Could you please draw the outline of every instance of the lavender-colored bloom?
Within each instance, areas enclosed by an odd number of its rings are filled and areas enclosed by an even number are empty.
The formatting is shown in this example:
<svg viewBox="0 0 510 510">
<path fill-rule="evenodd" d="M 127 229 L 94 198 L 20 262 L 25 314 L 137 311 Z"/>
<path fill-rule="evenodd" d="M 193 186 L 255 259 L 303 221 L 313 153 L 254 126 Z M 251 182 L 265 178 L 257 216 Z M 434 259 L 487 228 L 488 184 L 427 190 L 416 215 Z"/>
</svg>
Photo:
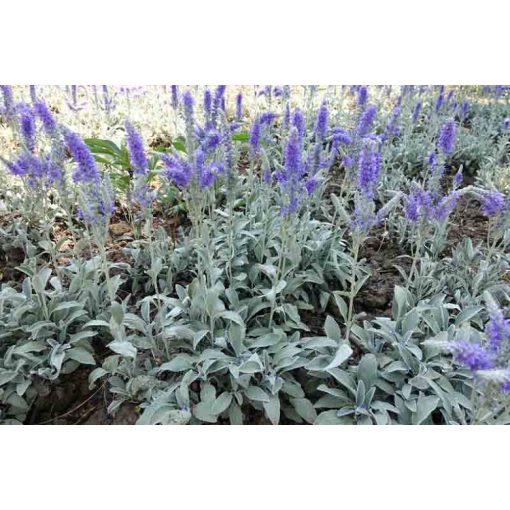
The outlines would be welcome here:
<svg viewBox="0 0 510 510">
<path fill-rule="evenodd" d="M 236 97 L 236 113 L 235 117 L 237 121 L 241 121 L 243 117 L 243 97 L 242 92 L 239 92 Z"/>
<path fill-rule="evenodd" d="M 26 152 L 19 156 L 14 162 L 4 161 L 10 172 L 14 175 L 19 176 L 23 176 L 29 174 L 31 165 L 31 161 L 33 156 Z"/>
<path fill-rule="evenodd" d="M 45 171 L 49 182 L 52 184 L 59 182 L 62 182 L 63 178 L 62 168 L 50 157 L 48 155 L 45 160 Z"/>
<path fill-rule="evenodd" d="M 334 144 L 340 144 L 348 145 L 352 144 L 353 141 L 351 136 L 345 129 L 338 127 L 336 127 L 332 129 L 332 139 Z"/>
<path fill-rule="evenodd" d="M 263 175 L 262 179 L 265 184 L 269 184 L 271 181 L 272 177 L 272 173 L 270 169 L 266 169 L 263 174 Z"/>
<path fill-rule="evenodd" d="M 429 192 L 425 190 L 413 183 L 410 193 L 405 198 L 404 212 L 407 219 L 412 222 L 416 222 L 423 217 L 430 217 L 432 213 L 432 199 Z"/>
<path fill-rule="evenodd" d="M 161 159 L 165 167 L 165 174 L 168 179 L 174 181 L 178 187 L 182 189 L 187 187 L 190 182 L 192 174 L 192 170 L 190 165 L 175 155 L 169 154 L 161 154 Z"/>
<path fill-rule="evenodd" d="M 284 167 L 285 171 L 283 175 L 284 176 L 283 180 L 289 180 L 295 176 L 301 176 L 302 169 L 301 156 L 301 147 L 299 135 L 295 129 L 290 135 L 285 148 L 285 156 Z"/>
<path fill-rule="evenodd" d="M 210 130 L 206 132 L 203 140 L 201 146 L 204 151 L 209 151 L 213 150 L 218 147 L 221 142 L 221 134 L 218 130 L 214 129 L 210 129 Z"/>
<path fill-rule="evenodd" d="M 142 138 L 140 134 L 128 120 L 125 121 L 125 126 L 127 137 L 127 142 L 129 149 L 131 166 L 135 175 L 144 175 L 147 173 L 148 167 L 147 159 Z"/>
<path fill-rule="evenodd" d="M 428 164 L 431 168 L 435 168 L 435 167 L 437 164 L 437 155 L 435 151 L 433 151 L 429 154 L 428 159 Z"/>
<path fill-rule="evenodd" d="M 454 120 L 450 120 L 445 123 L 441 127 L 438 139 L 438 145 L 445 155 L 448 155 L 452 153 L 454 148 L 456 135 L 456 125 Z"/>
<path fill-rule="evenodd" d="M 491 217 L 500 214 L 505 208 L 505 199 L 503 194 L 496 190 L 492 190 L 485 193 L 482 199 L 482 211 L 486 216 Z"/>
<path fill-rule="evenodd" d="M 399 129 L 397 125 L 398 118 L 400 117 L 401 111 L 401 106 L 396 106 L 393 110 L 390 118 L 386 126 L 385 131 L 383 138 L 386 139 L 393 136 L 398 136 L 399 132 Z"/>
<path fill-rule="evenodd" d="M 78 165 L 73 174 L 73 179 L 75 182 L 94 183 L 99 183 L 100 177 L 96 162 L 92 153 L 81 137 L 76 133 L 69 130 L 64 130 L 64 139 L 67 147 L 73 158 L 78 164 Z"/>
<path fill-rule="evenodd" d="M 442 106 L 444 102 L 444 86 L 440 86 L 440 91 L 436 100 L 434 110 L 437 114 L 438 113 Z"/>
<path fill-rule="evenodd" d="M 468 112 L 469 108 L 469 104 L 467 100 L 464 100 L 461 105 L 461 109 L 460 114 L 462 118 L 465 118 Z"/>
<path fill-rule="evenodd" d="M 137 203 L 143 208 L 147 208 L 152 204 L 156 197 L 156 194 L 148 185 L 143 178 L 142 181 L 144 182 L 135 182 L 133 193 L 133 200 Z"/>
<path fill-rule="evenodd" d="M 179 105 L 179 97 L 178 86 L 176 85 L 171 85 L 171 104 L 173 109 L 176 111 Z"/>
<path fill-rule="evenodd" d="M 368 97 L 368 92 L 367 87 L 363 86 L 358 87 L 357 100 L 357 107 L 361 109 L 365 107 Z"/>
<path fill-rule="evenodd" d="M 35 118 L 33 109 L 27 104 L 21 102 L 19 106 L 20 116 L 20 129 L 23 140 L 27 148 L 32 153 L 35 149 L 36 133 Z"/>
<path fill-rule="evenodd" d="M 304 166 L 301 157 L 301 141 L 296 128 L 293 128 L 290 133 L 285 147 L 284 156 L 284 168 L 276 173 L 276 177 L 282 188 L 286 196 L 286 205 L 281 210 L 281 215 L 289 215 L 294 214 L 297 210 L 299 205 L 298 192 L 302 185 L 300 182 L 304 172 Z"/>
<path fill-rule="evenodd" d="M 453 179 L 454 186 L 457 187 L 463 182 L 463 173 L 461 168 L 459 168 L 459 169 L 454 176 Z"/>
<path fill-rule="evenodd" d="M 287 129 L 289 127 L 291 118 L 290 106 L 288 103 L 285 105 L 285 109 L 283 119 L 283 127 Z"/>
<path fill-rule="evenodd" d="M 449 103 L 453 97 L 454 93 L 454 91 L 452 88 L 448 93 L 446 99 L 446 103 Z"/>
<path fill-rule="evenodd" d="M 42 100 L 39 100 L 34 103 L 33 107 L 34 111 L 41 121 L 44 129 L 47 134 L 51 136 L 55 133 L 57 125 L 52 113 L 49 109 L 46 103 Z"/>
<path fill-rule="evenodd" d="M 298 134 L 301 140 L 303 138 L 305 131 L 305 120 L 303 114 L 299 108 L 295 108 L 292 115 L 292 126 L 294 126 L 297 130 Z"/>
<path fill-rule="evenodd" d="M 510 117 L 506 117 L 503 122 L 503 125 L 504 129 L 509 130 L 510 130 Z"/>
<path fill-rule="evenodd" d="M 374 188 L 379 177 L 380 169 L 380 154 L 375 149 L 371 143 L 366 143 L 360 154 L 359 160 L 358 177 L 358 185 L 363 194 L 367 197 L 371 199 L 374 197 Z"/>
<path fill-rule="evenodd" d="M 184 109 L 185 117 L 188 118 L 193 118 L 194 110 L 194 100 L 193 96 L 189 90 L 186 90 L 183 95 L 182 98 Z"/>
<path fill-rule="evenodd" d="M 258 117 L 253 123 L 251 127 L 249 138 L 249 142 L 251 146 L 252 152 L 254 154 L 258 152 L 260 144 L 261 124 Z"/>
<path fill-rule="evenodd" d="M 312 195 L 317 187 L 318 181 L 317 177 L 315 175 L 310 177 L 305 181 L 304 185 L 306 190 L 309 195 Z"/>
<path fill-rule="evenodd" d="M 484 369 L 488 369 L 493 367 L 493 357 L 491 352 L 480 344 L 476 342 L 472 342 L 464 340 L 452 342 L 450 349 L 453 353 L 456 360 L 473 371 Z"/>
<path fill-rule="evenodd" d="M 490 319 L 486 326 L 485 330 L 487 337 L 489 350 L 495 354 L 499 353 L 504 343 L 510 341 L 510 321 L 504 317 L 503 312 L 497 306 L 492 306 L 489 311 Z"/>
<path fill-rule="evenodd" d="M 342 161 L 342 165 L 346 168 L 351 168 L 354 163 L 354 161 L 352 157 L 346 154 L 346 155 L 343 156 Z"/>
<path fill-rule="evenodd" d="M 275 97 L 279 97 L 283 96 L 284 92 L 282 87 L 276 86 L 273 89 L 273 94 Z"/>
<path fill-rule="evenodd" d="M 262 124 L 269 124 L 271 123 L 277 118 L 277 114 L 273 112 L 269 111 L 260 114 L 259 118 L 259 122 Z"/>
<path fill-rule="evenodd" d="M 212 111 L 212 95 L 210 90 L 206 89 L 204 93 L 204 111 L 207 119 L 210 119 Z"/>
<path fill-rule="evenodd" d="M 12 87 L 8 85 L 0 85 L 0 90 L 2 91 L 4 107 L 3 106 L 3 111 L 8 118 L 12 117 L 14 114 L 14 100 L 13 96 Z"/>
<path fill-rule="evenodd" d="M 322 140 L 326 137 L 328 126 L 328 109 L 327 105 L 325 101 L 323 101 L 319 109 L 316 122 L 315 131 L 316 138 Z"/>
<path fill-rule="evenodd" d="M 218 175 L 224 171 L 224 165 L 219 162 L 215 162 L 208 164 L 201 167 L 198 182 L 200 188 L 205 189 L 212 185 L 216 179 Z"/>
<path fill-rule="evenodd" d="M 442 198 L 434 209 L 434 215 L 437 220 L 441 222 L 445 221 L 456 206 L 460 197 L 459 191 L 452 191 L 447 195 Z"/>
<path fill-rule="evenodd" d="M 225 110 L 225 97 L 226 85 L 219 85 L 215 90 L 213 102 L 211 119 L 214 124 L 217 118 L 218 112 L 220 109 Z"/>
<path fill-rule="evenodd" d="M 365 135 L 371 128 L 376 116 L 377 112 L 377 107 L 374 105 L 369 105 L 363 112 L 360 117 L 357 128 L 357 133 L 361 136 Z"/>
<path fill-rule="evenodd" d="M 420 101 L 418 101 L 415 106 L 413 110 L 412 119 L 413 124 L 415 124 L 417 121 L 420 115 L 422 108 L 422 102 Z"/>
<path fill-rule="evenodd" d="M 102 107 L 105 112 L 110 113 L 112 109 L 113 105 L 113 99 L 110 95 L 109 93 L 108 86 L 106 85 L 102 85 L 103 104 Z"/>
</svg>

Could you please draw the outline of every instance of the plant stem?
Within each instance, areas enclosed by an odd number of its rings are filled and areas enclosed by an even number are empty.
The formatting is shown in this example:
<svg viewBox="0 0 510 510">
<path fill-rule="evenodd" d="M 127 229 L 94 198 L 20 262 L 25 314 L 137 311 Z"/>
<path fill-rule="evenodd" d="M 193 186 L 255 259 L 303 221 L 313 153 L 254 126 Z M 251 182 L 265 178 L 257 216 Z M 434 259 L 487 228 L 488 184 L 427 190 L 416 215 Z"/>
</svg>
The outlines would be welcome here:
<svg viewBox="0 0 510 510">
<path fill-rule="evenodd" d="M 353 320 L 354 300 L 356 293 L 356 276 L 359 252 L 360 244 L 360 237 L 358 233 L 353 233 L 353 255 L 350 279 L 350 289 L 349 298 L 348 313 L 346 323 L 346 332 L 345 339 L 348 343 Z"/>
</svg>

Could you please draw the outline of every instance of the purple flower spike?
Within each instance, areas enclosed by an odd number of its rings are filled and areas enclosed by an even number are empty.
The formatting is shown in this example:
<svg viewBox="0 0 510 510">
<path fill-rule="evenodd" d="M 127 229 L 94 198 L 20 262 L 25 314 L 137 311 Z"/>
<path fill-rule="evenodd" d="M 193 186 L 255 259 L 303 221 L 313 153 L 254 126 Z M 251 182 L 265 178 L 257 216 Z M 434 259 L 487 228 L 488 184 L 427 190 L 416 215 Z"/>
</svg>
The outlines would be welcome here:
<svg viewBox="0 0 510 510">
<path fill-rule="evenodd" d="M 126 120 L 125 125 L 127 136 L 127 141 L 129 149 L 131 165 L 135 175 L 144 175 L 147 173 L 148 167 L 147 159 L 142 138 L 140 134 L 128 120 Z"/>
<path fill-rule="evenodd" d="M 450 348 L 453 353 L 456 360 L 467 367 L 472 371 L 492 368 L 493 364 L 493 357 L 489 350 L 478 343 L 462 340 L 453 342 Z"/>
<path fill-rule="evenodd" d="M 438 146 L 446 156 L 452 153 L 454 148 L 456 135 L 456 125 L 454 120 L 449 120 L 441 127 L 438 139 Z"/>
<path fill-rule="evenodd" d="M 73 179 L 75 182 L 94 183 L 99 183 L 100 177 L 96 162 L 92 153 L 89 148 L 78 134 L 68 130 L 64 131 L 64 139 L 67 147 L 73 158 L 78 164 L 78 165 L 73 174 Z"/>
<path fill-rule="evenodd" d="M 363 112 L 360 117 L 357 128 L 357 133 L 361 136 L 365 135 L 370 130 L 373 123 L 377 114 L 377 107 L 374 105 L 369 105 Z"/>
</svg>

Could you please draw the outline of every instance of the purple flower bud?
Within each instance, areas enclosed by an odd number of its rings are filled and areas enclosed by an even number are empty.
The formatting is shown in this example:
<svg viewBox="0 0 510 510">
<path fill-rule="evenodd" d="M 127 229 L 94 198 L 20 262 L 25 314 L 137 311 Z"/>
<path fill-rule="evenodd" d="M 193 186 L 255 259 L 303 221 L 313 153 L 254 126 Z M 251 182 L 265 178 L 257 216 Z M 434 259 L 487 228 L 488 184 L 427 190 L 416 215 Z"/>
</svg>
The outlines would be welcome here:
<svg viewBox="0 0 510 510">
<path fill-rule="evenodd" d="M 78 134 L 66 129 L 64 132 L 64 139 L 67 147 L 73 158 L 78 164 L 78 165 L 73 174 L 73 180 L 76 182 L 95 183 L 99 183 L 100 177 L 96 162 L 92 153 L 89 148 Z"/>
<path fill-rule="evenodd" d="M 412 119 L 413 124 L 415 124 L 417 121 L 420 115 L 422 108 L 422 102 L 420 101 L 418 101 L 415 106 L 413 110 Z"/>
<path fill-rule="evenodd" d="M 368 97 L 368 92 L 367 87 L 363 86 L 358 87 L 357 100 L 357 107 L 361 109 L 365 107 Z"/>
<path fill-rule="evenodd" d="M 41 121 L 44 129 L 47 134 L 51 136 L 55 133 L 57 125 L 55 119 L 52 114 L 47 105 L 43 100 L 35 101 L 33 108 L 36 114 Z"/>
<path fill-rule="evenodd" d="M 500 214 L 506 207 L 504 195 L 495 189 L 490 191 L 486 191 L 482 199 L 482 211 L 486 216 L 491 217 Z"/>
<path fill-rule="evenodd" d="M 502 347 L 503 343 L 510 341 L 510 321 L 504 317 L 503 312 L 496 305 L 489 308 L 489 321 L 486 326 L 485 331 L 488 341 L 488 345 L 491 352 L 498 354 Z"/>
<path fill-rule="evenodd" d="M 447 195 L 442 198 L 434 209 L 434 216 L 438 221 L 443 222 L 445 221 L 456 206 L 460 197 L 460 193 L 457 191 L 452 191 Z"/>
<path fill-rule="evenodd" d="M 348 155 L 344 155 L 343 160 L 342 158 L 342 163 L 345 168 L 351 168 L 354 163 L 354 161 L 352 157 Z"/>
<path fill-rule="evenodd" d="M 348 145 L 352 144 L 353 141 L 351 136 L 350 135 L 345 129 L 337 127 L 332 128 L 332 139 L 335 145 L 336 144 L 340 144 Z"/>
<path fill-rule="evenodd" d="M 456 135 L 456 125 L 454 120 L 450 120 L 445 123 L 441 127 L 438 139 L 438 146 L 446 156 L 452 153 L 454 148 Z"/>
<path fill-rule="evenodd" d="M 472 371 L 483 369 L 490 369 L 493 365 L 493 361 L 491 353 L 487 349 L 477 342 L 472 342 L 464 340 L 459 340 L 451 344 L 450 349 L 453 353 L 456 360 L 462 364 L 467 366 Z"/>
<path fill-rule="evenodd" d="M 462 118 L 465 118 L 468 112 L 469 108 L 469 104 L 467 100 L 464 100 L 461 105 L 461 110 L 460 114 Z"/>
<path fill-rule="evenodd" d="M 370 130 L 373 123 L 377 114 L 377 109 L 375 105 L 369 105 L 363 112 L 360 117 L 357 128 L 358 135 L 362 136 L 366 134 Z"/>
<path fill-rule="evenodd" d="M 453 181 L 455 187 L 456 187 L 460 186 L 463 181 L 463 175 L 462 170 L 460 167 L 459 169 L 454 176 Z"/>
<path fill-rule="evenodd" d="M 171 104 L 173 109 L 176 111 L 179 105 L 179 97 L 178 86 L 176 85 L 171 85 Z"/>
<path fill-rule="evenodd" d="M 315 134 L 318 139 L 322 140 L 326 137 L 328 126 L 328 109 L 327 105 L 325 101 L 323 101 L 319 109 L 315 129 Z"/>
<path fill-rule="evenodd" d="M 236 119 L 237 121 L 241 121 L 243 117 L 243 97 L 242 92 L 239 92 L 236 97 Z"/>
<path fill-rule="evenodd" d="M 19 103 L 18 107 L 19 111 L 20 119 L 20 129 L 21 133 L 24 143 L 29 151 L 32 152 L 35 150 L 36 134 L 35 116 L 32 108 L 28 104 L 24 103 Z"/>
<path fill-rule="evenodd" d="M 298 134 L 301 140 L 303 138 L 305 131 L 305 120 L 303 114 L 299 108 L 295 108 L 293 112 L 292 119 L 292 126 L 294 126 L 297 130 Z"/>
<path fill-rule="evenodd" d="M 437 114 L 438 113 L 442 106 L 444 102 L 444 86 L 440 86 L 440 91 L 437 98 L 435 103 L 434 110 Z"/>
<path fill-rule="evenodd" d="M 165 174 L 168 179 L 174 181 L 177 186 L 182 189 L 186 188 L 188 186 L 191 179 L 192 172 L 191 167 L 188 163 L 179 158 L 178 156 L 170 154 L 162 154 L 161 159 L 165 167 Z"/>
<path fill-rule="evenodd" d="M 206 89 L 204 93 L 204 111 L 207 119 L 210 119 L 212 112 L 212 95 L 210 90 Z"/>
<path fill-rule="evenodd" d="M 251 127 L 249 138 L 249 142 L 251 146 L 252 152 L 254 155 L 258 152 L 260 144 L 261 124 L 258 117 L 253 123 Z"/>
<path fill-rule="evenodd" d="M 359 158 L 358 181 L 358 185 L 363 194 L 368 198 L 372 199 L 374 196 L 374 188 L 379 177 L 380 169 L 380 153 L 376 151 L 372 143 L 366 143 L 362 149 Z"/>
<path fill-rule="evenodd" d="M 147 174 L 148 168 L 147 158 L 146 155 L 142 138 L 140 134 L 128 120 L 126 119 L 125 126 L 127 137 L 127 142 L 130 154 L 130 163 L 135 175 L 143 175 Z"/>
<path fill-rule="evenodd" d="M 317 187 L 318 181 L 316 176 L 311 176 L 306 180 L 304 185 L 309 195 L 312 195 Z"/>
</svg>

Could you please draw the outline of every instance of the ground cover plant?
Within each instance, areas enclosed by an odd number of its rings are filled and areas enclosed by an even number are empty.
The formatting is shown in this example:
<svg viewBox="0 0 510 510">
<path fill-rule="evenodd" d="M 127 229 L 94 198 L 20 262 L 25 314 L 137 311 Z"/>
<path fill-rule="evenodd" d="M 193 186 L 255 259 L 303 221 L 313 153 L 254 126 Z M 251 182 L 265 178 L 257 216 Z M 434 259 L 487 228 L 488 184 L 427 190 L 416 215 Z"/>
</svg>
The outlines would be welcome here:
<svg viewBox="0 0 510 510">
<path fill-rule="evenodd" d="M 0 423 L 11 424 L 63 423 L 216 424 L 505 424 L 510 422 L 509 228 L 510 224 L 510 86 L 288 86 L 48 87 L 4 85 L 0 87 Z"/>
</svg>

